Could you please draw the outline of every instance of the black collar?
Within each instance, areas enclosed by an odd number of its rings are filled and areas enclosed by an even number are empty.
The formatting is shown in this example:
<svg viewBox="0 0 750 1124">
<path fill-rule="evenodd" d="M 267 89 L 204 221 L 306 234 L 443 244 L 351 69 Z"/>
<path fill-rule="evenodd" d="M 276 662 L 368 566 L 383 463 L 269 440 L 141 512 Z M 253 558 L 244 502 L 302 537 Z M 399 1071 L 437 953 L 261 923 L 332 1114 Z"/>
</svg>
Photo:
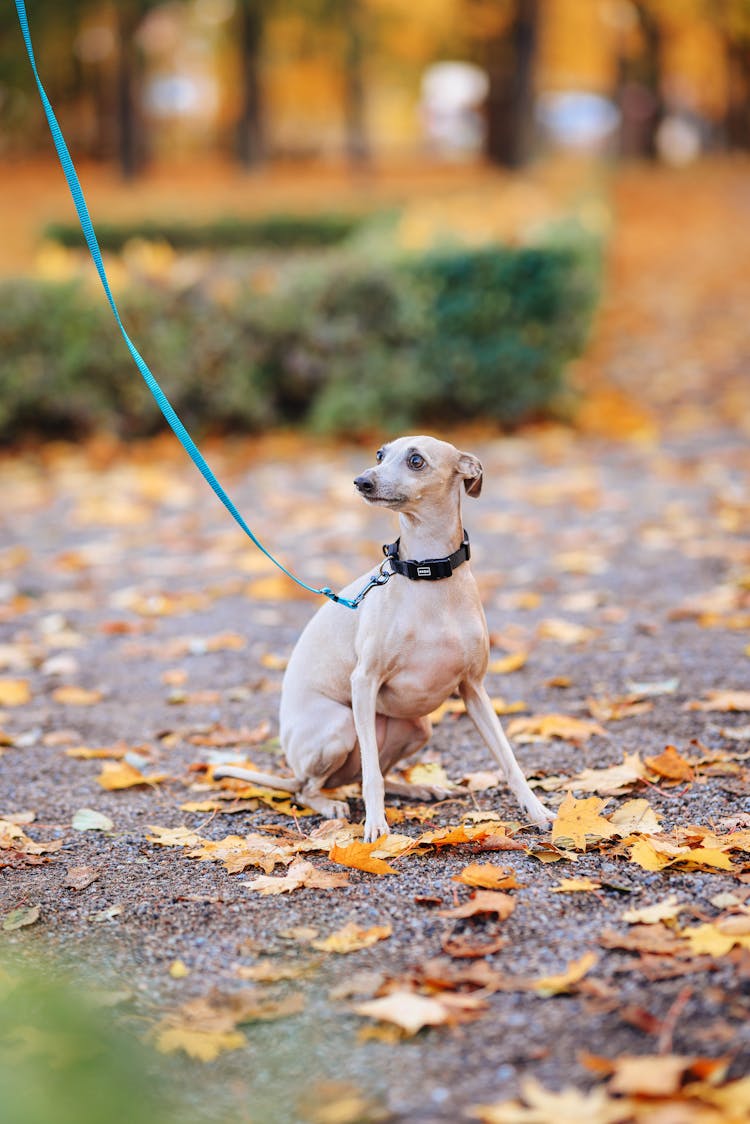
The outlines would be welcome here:
<svg viewBox="0 0 750 1124">
<path fill-rule="evenodd" d="M 451 576 L 455 568 L 470 558 L 470 549 L 468 533 L 464 530 L 462 543 L 457 550 L 448 557 L 418 561 L 414 560 L 400 560 L 398 557 L 400 538 L 395 543 L 383 545 L 383 552 L 390 561 L 394 572 L 407 577 L 412 580 L 437 580 Z"/>
</svg>

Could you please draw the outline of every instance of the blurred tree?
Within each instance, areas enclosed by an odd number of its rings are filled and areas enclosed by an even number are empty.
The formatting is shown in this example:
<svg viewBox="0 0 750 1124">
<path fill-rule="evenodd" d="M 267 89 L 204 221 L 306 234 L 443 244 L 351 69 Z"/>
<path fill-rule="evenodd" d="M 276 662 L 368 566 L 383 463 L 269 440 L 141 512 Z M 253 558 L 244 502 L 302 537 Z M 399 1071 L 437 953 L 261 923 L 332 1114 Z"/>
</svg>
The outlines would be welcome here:
<svg viewBox="0 0 750 1124">
<path fill-rule="evenodd" d="M 261 71 L 264 26 L 274 0 L 239 0 L 238 7 L 239 31 L 238 35 L 241 82 L 240 108 L 236 131 L 236 154 L 240 163 L 248 169 L 263 161 L 265 149 Z"/>
<path fill-rule="evenodd" d="M 725 49 L 728 83 L 727 107 L 724 125 L 727 145 L 730 149 L 750 150 L 750 0 L 721 0 L 720 23 Z"/>
<path fill-rule="evenodd" d="M 490 162 L 509 167 L 519 167 L 527 163 L 532 154 L 534 135 L 535 69 L 540 15 L 540 0 L 465 0 L 469 36 L 473 43 L 476 60 L 486 71 L 490 83 L 485 107 L 486 121 L 485 153 Z"/>
<path fill-rule="evenodd" d="M 665 112 L 662 77 L 662 61 L 664 0 L 629 0 L 622 10 L 633 15 L 633 34 L 627 37 L 628 49 L 619 49 L 617 63 L 617 79 L 615 95 L 621 114 L 620 141 L 620 153 L 626 157 L 657 158 L 657 134 Z"/>
</svg>

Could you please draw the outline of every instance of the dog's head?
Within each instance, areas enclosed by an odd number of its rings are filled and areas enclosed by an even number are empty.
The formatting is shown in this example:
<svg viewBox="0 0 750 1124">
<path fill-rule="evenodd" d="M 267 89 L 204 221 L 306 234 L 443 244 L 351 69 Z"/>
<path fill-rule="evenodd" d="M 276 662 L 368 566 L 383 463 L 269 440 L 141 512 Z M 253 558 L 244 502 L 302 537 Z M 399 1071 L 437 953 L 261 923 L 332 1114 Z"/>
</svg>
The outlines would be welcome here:
<svg viewBox="0 0 750 1124">
<path fill-rule="evenodd" d="M 460 451 L 449 443 L 427 436 L 406 436 L 384 444 L 376 454 L 376 465 L 357 476 L 354 482 L 360 493 L 368 502 L 401 511 L 408 511 L 427 501 L 438 500 L 463 483 L 467 495 L 478 498 L 482 487 L 482 465 L 476 456 Z"/>
</svg>

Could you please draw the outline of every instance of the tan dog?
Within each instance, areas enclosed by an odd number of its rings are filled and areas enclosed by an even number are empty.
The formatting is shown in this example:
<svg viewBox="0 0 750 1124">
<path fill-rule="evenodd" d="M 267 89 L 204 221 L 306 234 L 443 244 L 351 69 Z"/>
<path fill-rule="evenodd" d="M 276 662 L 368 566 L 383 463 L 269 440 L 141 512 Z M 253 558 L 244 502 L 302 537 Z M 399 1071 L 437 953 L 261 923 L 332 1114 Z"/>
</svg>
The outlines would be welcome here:
<svg viewBox="0 0 750 1124">
<path fill-rule="evenodd" d="M 397 762 L 424 747 L 432 732 L 428 715 L 455 692 L 460 692 L 468 713 L 504 773 L 511 790 L 534 824 L 547 825 L 552 817 L 532 791 L 518 765 L 483 684 L 489 657 L 488 631 L 478 592 L 462 543 L 461 495 L 478 496 L 482 485 L 482 466 L 477 458 L 433 437 L 417 436 L 390 441 L 378 451 L 376 464 L 353 481 L 367 501 L 399 512 L 400 532 L 397 559 L 428 560 L 408 567 L 413 578 L 397 571 L 384 586 L 373 589 L 355 612 L 330 602 L 322 606 L 304 629 L 292 653 L 284 678 L 280 708 L 280 741 L 296 779 L 289 780 L 230 766 L 214 770 L 214 776 L 248 779 L 298 794 L 302 802 L 330 818 L 347 816 L 347 805 L 327 798 L 320 790 L 361 779 L 365 813 L 364 840 L 372 841 L 388 832 L 384 804 L 384 776 Z M 438 790 L 388 781 L 389 792 L 421 799 L 445 795 Z M 341 595 L 352 598 L 377 569 L 348 586 Z M 450 573 L 436 581 L 436 571 Z M 386 573 L 397 562 L 385 562 Z"/>
</svg>

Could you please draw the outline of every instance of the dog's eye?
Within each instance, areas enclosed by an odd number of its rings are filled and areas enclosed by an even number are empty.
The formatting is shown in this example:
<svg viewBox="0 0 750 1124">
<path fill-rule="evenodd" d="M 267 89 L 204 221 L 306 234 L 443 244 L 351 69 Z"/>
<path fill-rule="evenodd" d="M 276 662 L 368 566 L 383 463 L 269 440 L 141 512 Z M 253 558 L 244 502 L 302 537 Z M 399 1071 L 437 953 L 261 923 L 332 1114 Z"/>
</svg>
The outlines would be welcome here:
<svg viewBox="0 0 750 1124">
<path fill-rule="evenodd" d="M 414 470 L 419 470 L 423 468 L 425 464 L 424 458 L 419 453 L 414 453 L 409 456 L 407 464 Z"/>
<path fill-rule="evenodd" d="M 381 463 L 384 458 L 384 451 L 381 449 L 379 449 L 376 454 L 375 457 L 377 463 Z"/>
</svg>

